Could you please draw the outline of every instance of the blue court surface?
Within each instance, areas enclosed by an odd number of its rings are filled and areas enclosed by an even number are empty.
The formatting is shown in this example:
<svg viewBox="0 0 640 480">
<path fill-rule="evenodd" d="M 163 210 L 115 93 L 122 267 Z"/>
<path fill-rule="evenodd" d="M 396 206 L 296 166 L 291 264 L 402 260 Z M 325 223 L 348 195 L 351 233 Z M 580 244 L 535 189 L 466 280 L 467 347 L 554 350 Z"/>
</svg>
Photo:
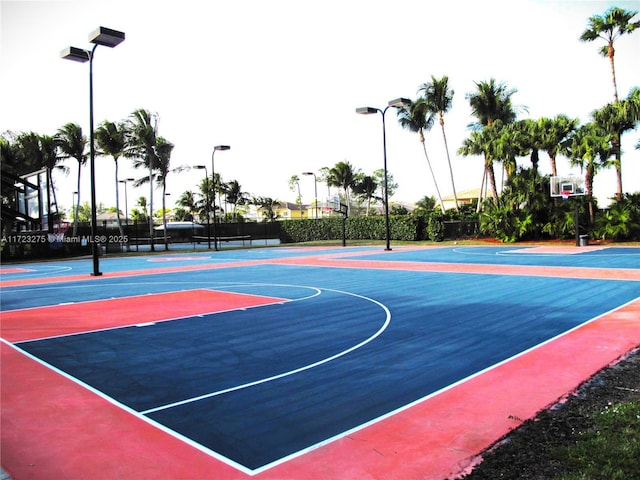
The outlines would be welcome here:
<svg viewBox="0 0 640 480">
<path fill-rule="evenodd" d="M 162 303 L 134 324 L 15 342 L 15 347 L 114 402 L 247 473 L 260 472 L 382 418 L 640 297 L 640 248 L 605 248 L 572 255 L 529 253 L 526 247 L 456 247 L 383 250 L 379 247 L 335 248 L 331 249 L 273 248 L 101 259 L 102 278 L 2 287 L 1 308 L 5 311 L 200 289 L 281 300 L 270 304 L 157 321 Z M 560 278 L 549 276 L 506 275 L 492 270 L 499 265 L 632 269 L 639 273 L 635 280 Z M 3 273 L 2 281 L 72 276 L 90 272 L 89 259 L 16 265 L 25 271 Z M 344 260 L 361 262 L 374 261 L 487 265 L 487 274 L 363 268 Z M 327 258 L 327 266 L 304 265 L 304 257 Z M 108 276 L 123 271 L 138 272 L 129 276 Z M 301 264 L 277 263 L 298 258 Z M 113 314 L 106 306 L 104 316 Z"/>
</svg>

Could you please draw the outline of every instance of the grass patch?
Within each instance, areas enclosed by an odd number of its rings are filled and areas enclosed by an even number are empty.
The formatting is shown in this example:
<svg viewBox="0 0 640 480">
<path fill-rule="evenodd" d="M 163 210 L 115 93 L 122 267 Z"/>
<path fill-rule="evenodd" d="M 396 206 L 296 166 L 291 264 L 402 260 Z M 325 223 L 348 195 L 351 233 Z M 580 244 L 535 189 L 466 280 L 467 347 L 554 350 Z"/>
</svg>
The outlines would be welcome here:
<svg viewBox="0 0 640 480">
<path fill-rule="evenodd" d="M 640 478 L 640 399 L 629 402 L 609 405 L 600 411 L 590 414 L 589 419 L 592 423 L 591 427 L 582 431 L 575 432 L 577 441 L 569 446 L 557 447 L 552 454 L 558 462 L 565 466 L 566 473 L 558 476 L 558 480 L 626 480 L 634 478 Z"/>
</svg>

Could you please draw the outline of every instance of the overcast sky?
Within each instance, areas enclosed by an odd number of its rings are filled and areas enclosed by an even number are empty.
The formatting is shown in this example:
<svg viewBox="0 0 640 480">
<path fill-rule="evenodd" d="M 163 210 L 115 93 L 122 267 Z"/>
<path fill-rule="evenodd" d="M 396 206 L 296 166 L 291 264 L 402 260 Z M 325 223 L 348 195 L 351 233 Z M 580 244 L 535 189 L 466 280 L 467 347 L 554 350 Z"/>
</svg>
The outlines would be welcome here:
<svg viewBox="0 0 640 480">
<path fill-rule="evenodd" d="M 345 160 L 368 175 L 383 166 L 381 117 L 355 115 L 356 106 L 382 107 L 396 97 L 416 98 L 418 87 L 432 76 L 448 75 L 454 94 L 453 107 L 445 119 L 457 190 L 479 188 L 482 177 L 481 157 L 460 157 L 455 153 L 469 133 L 467 125 L 473 121 L 465 95 L 475 90 L 475 83 L 494 78 L 517 90 L 513 102 L 528 108 L 519 118 L 552 117 L 561 113 L 589 122 L 589 113 L 613 100 L 609 61 L 598 54 L 601 42 L 583 43 L 578 40 L 592 14 L 602 14 L 611 6 L 640 11 L 640 1 L 552 0 L 450 0 L 443 2 L 420 0 L 321 0 L 251 0 L 1 1 L 0 129 L 53 134 L 68 121 L 80 124 L 88 135 L 88 65 L 60 60 L 60 50 L 70 45 L 89 49 L 88 34 L 100 25 L 126 32 L 126 40 L 114 49 L 99 46 L 94 61 L 95 122 L 124 120 L 137 108 L 159 113 L 159 134 L 175 145 L 171 166 L 205 164 L 210 167 L 213 145 L 228 144 L 232 150 L 215 153 L 215 168 L 225 181 L 236 179 L 246 193 L 293 201 L 297 195 L 288 189 L 288 179 L 299 174 L 304 203 L 314 201 L 313 178 L 300 175 Z M 386 114 L 388 169 L 400 187 L 392 200 L 413 202 L 436 193 L 416 134 L 401 130 L 392 108 Z M 640 30 L 616 42 L 616 71 L 620 98 L 640 83 Z M 427 134 L 427 147 L 443 197 L 452 193 L 439 125 Z M 639 135 L 637 130 L 623 137 L 624 191 L 640 191 L 640 152 L 633 149 Z M 113 160 L 97 158 L 97 199 L 109 206 L 115 205 Z M 204 171 L 192 170 L 168 177 L 169 204 L 187 189 L 196 190 Z M 68 177 L 57 176 L 61 206 L 71 206 L 77 171 L 74 160 Z M 596 176 L 595 189 L 602 202 L 615 193 L 615 176 L 612 169 Z M 126 159 L 121 161 L 121 178 L 144 176 L 145 172 L 131 170 Z M 129 209 L 140 195 L 148 196 L 148 188 L 129 189 Z M 81 201 L 89 200 L 88 167 L 83 174 Z M 558 165 L 560 174 L 571 173 L 565 158 Z M 542 174 L 550 171 L 545 153 L 541 160 Z M 318 197 L 326 198 L 326 186 L 318 184 Z"/>
</svg>

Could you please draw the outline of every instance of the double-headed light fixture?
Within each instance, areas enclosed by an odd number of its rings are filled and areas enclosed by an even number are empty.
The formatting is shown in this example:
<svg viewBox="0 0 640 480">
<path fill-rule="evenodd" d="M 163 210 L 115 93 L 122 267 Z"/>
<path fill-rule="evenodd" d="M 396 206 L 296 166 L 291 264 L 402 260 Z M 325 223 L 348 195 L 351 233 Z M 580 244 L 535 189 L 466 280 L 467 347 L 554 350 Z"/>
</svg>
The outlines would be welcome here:
<svg viewBox="0 0 640 480">
<path fill-rule="evenodd" d="M 411 105 L 411 100 L 404 98 L 398 98 L 388 102 L 388 105 L 383 109 L 372 107 L 360 107 L 356 109 L 356 113 L 366 115 L 380 113 L 382 117 L 383 137 L 383 148 L 384 170 L 384 196 L 385 218 L 386 248 L 387 251 L 391 250 L 390 245 L 390 230 L 389 215 L 388 192 L 387 167 L 386 140 L 385 113 L 391 107 L 399 108 L 406 107 Z"/>
<path fill-rule="evenodd" d="M 96 49 L 100 45 L 112 48 L 120 44 L 125 38 L 125 33 L 104 27 L 99 27 L 89 35 L 89 41 L 94 44 L 92 50 L 86 50 L 75 47 L 69 47 L 61 52 L 61 58 L 83 63 L 89 61 L 89 102 L 90 124 L 90 177 L 91 199 L 91 243 L 93 263 L 93 276 L 99 276 L 102 274 L 99 270 L 99 247 L 96 226 L 97 222 L 96 205 L 95 180 L 95 157 L 94 134 L 93 101 L 93 61 Z"/>
</svg>

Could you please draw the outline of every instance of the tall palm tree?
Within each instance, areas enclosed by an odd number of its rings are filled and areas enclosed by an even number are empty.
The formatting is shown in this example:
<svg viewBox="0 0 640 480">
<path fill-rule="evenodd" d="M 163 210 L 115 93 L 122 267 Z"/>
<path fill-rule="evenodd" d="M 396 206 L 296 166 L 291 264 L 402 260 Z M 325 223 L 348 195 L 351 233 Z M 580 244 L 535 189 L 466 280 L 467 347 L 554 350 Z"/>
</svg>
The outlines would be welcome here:
<svg viewBox="0 0 640 480">
<path fill-rule="evenodd" d="M 552 176 L 557 176 L 557 167 L 556 158 L 558 153 L 562 150 L 563 146 L 571 135 L 576 129 L 579 123 L 578 119 L 573 119 L 561 114 L 552 119 L 544 117 L 537 120 L 540 129 L 541 137 L 540 149 L 546 152 L 550 159 L 551 173 Z"/>
<path fill-rule="evenodd" d="M 95 137 L 102 154 L 111 155 L 115 164 L 115 177 L 116 209 L 117 221 L 120 234 L 123 239 L 124 233 L 121 220 L 121 214 L 119 204 L 119 186 L 118 159 L 125 153 L 126 145 L 126 129 L 123 123 L 117 124 L 106 120 L 95 130 Z"/>
<path fill-rule="evenodd" d="M 58 207 L 56 191 L 53 179 L 53 170 L 59 170 L 68 174 L 68 168 L 59 164 L 61 158 L 59 154 L 58 143 L 54 136 L 46 135 L 39 135 L 39 142 L 43 166 L 46 170 L 47 180 L 47 198 L 48 220 L 48 230 L 52 232 L 54 228 L 53 224 L 54 216 L 58 218 Z M 55 208 L 55 212 L 52 212 L 51 208 L 52 204 Z M 50 201 L 53 196 L 53 202 Z"/>
<path fill-rule="evenodd" d="M 375 179 L 371 176 L 366 175 L 361 177 L 358 182 L 353 186 L 353 192 L 359 197 L 363 199 L 367 202 L 366 212 L 366 216 L 369 216 L 370 208 L 372 200 L 376 200 L 380 199 L 375 195 L 378 188 L 378 184 Z"/>
<path fill-rule="evenodd" d="M 471 107 L 472 113 L 478 121 L 469 126 L 476 129 L 489 127 L 490 129 L 498 121 L 503 124 L 508 124 L 514 122 L 517 116 L 516 110 L 520 108 L 514 106 L 511 99 L 512 95 L 516 93 L 517 89 L 509 89 L 504 82 L 497 83 L 495 79 L 491 78 L 488 82 L 476 82 L 477 91 L 469 93 L 466 96 Z M 493 167 L 493 160 L 500 160 L 492 155 L 487 156 L 485 149 L 485 177 L 488 178 L 493 190 L 493 197 L 497 204 L 498 198 L 495 180 L 495 173 Z M 496 130 L 484 136 L 482 140 L 492 141 L 497 139 Z M 491 145 L 485 144 L 485 148 Z"/>
<path fill-rule="evenodd" d="M 585 173 L 585 193 L 589 207 L 589 216 L 591 224 L 593 224 L 595 214 L 593 202 L 593 184 L 594 178 L 597 173 L 602 167 L 607 166 L 609 159 L 613 153 L 611 145 L 612 136 L 601 128 L 598 124 L 593 122 L 581 126 L 576 132 L 567 150 L 572 166 L 579 166 Z"/>
<path fill-rule="evenodd" d="M 614 42 L 624 34 L 629 34 L 640 26 L 640 21 L 631 22 L 632 18 L 639 12 L 635 11 L 629 11 L 616 7 L 612 7 L 602 15 L 594 15 L 589 18 L 587 27 L 580 37 L 580 41 L 589 42 L 599 39 L 605 40 L 606 44 L 601 47 L 599 51 L 601 55 L 609 58 L 614 92 L 614 103 L 618 102 L 618 97 L 614 58 L 615 54 Z"/>
<path fill-rule="evenodd" d="M 404 106 L 397 109 L 398 121 L 403 128 L 413 132 L 418 133 L 420 142 L 422 146 L 426 161 L 432 177 L 442 212 L 446 211 L 442 199 L 435 175 L 426 149 L 424 133 L 432 128 L 435 120 L 435 113 L 431 110 L 429 105 L 422 97 L 412 102 L 408 106 Z"/>
<path fill-rule="evenodd" d="M 47 227 L 49 231 L 53 231 L 53 226 L 54 216 L 58 215 L 56 192 L 53 182 L 53 170 L 58 169 L 68 174 L 68 168 L 58 164 L 62 159 L 58 147 L 58 141 L 55 137 L 47 135 L 40 135 L 33 132 L 25 132 L 17 135 L 14 143 L 16 155 L 20 158 L 21 167 L 27 167 L 24 173 L 30 173 L 36 170 L 44 168 L 46 171 L 46 191 Z M 52 204 L 56 208 L 54 213 L 51 209 Z"/>
<path fill-rule="evenodd" d="M 288 182 L 289 190 L 293 192 L 297 191 L 296 202 L 301 208 L 302 204 L 302 198 L 300 190 L 300 177 L 297 175 L 292 175 L 289 180 Z"/>
<path fill-rule="evenodd" d="M 77 236 L 77 215 L 80 205 L 80 190 L 81 168 L 86 162 L 89 154 L 85 151 L 89 141 L 83 136 L 81 127 L 74 123 L 67 123 L 57 131 L 56 138 L 61 154 L 61 158 L 74 158 L 78 163 L 77 190 L 77 202 L 75 208 L 73 231 L 73 237 Z"/>
<path fill-rule="evenodd" d="M 497 83 L 495 79 L 491 78 L 488 82 L 476 82 L 477 91 L 469 93 L 466 96 L 472 109 L 472 115 L 477 118 L 477 122 L 470 125 L 474 128 L 480 128 L 484 126 L 491 126 L 495 121 L 499 120 L 506 124 L 515 121 L 519 107 L 515 107 L 512 103 L 511 96 L 517 92 L 517 89 L 509 89 L 505 82 Z"/>
<path fill-rule="evenodd" d="M 623 190 L 622 187 L 621 157 L 622 153 L 621 146 L 621 138 L 624 133 L 636 128 L 640 119 L 638 115 L 638 105 L 640 105 L 640 88 L 634 87 L 628 97 L 618 102 L 608 104 L 592 113 L 593 120 L 612 135 L 612 145 L 615 158 L 612 163 L 615 166 L 617 178 L 617 189 L 615 197 L 618 201 L 622 199 Z"/>
<path fill-rule="evenodd" d="M 215 193 L 214 184 L 211 177 L 206 177 L 199 183 L 199 193 L 201 200 L 196 203 L 198 210 L 198 217 L 202 223 L 203 218 L 205 222 L 210 222 L 210 213 L 212 213 L 213 201 Z M 222 205 L 219 201 L 217 205 Z"/>
<path fill-rule="evenodd" d="M 165 250 L 168 250 L 167 224 L 166 219 L 166 195 L 167 177 L 170 172 L 181 171 L 187 167 L 179 167 L 175 169 L 170 168 L 171 153 L 174 147 L 174 145 L 162 137 L 157 137 L 156 140 L 157 167 L 156 182 L 162 186 L 162 204 L 163 226 Z"/>
<path fill-rule="evenodd" d="M 142 164 L 138 163 L 138 167 L 145 166 L 149 170 L 150 196 L 149 201 L 150 211 L 153 212 L 153 182 L 150 181 L 154 170 L 157 169 L 158 161 L 158 156 L 156 152 L 157 140 L 157 115 L 144 109 L 138 109 L 133 112 L 127 122 L 127 156 L 134 158 L 142 159 Z M 149 222 L 149 230 L 150 236 L 153 240 L 153 224 L 152 215 L 150 215 Z M 154 251 L 154 244 L 151 240 L 151 250 Z"/>
<path fill-rule="evenodd" d="M 475 155 L 483 155 L 484 161 L 484 167 L 483 186 L 485 177 L 491 186 L 492 196 L 495 204 L 498 205 L 499 201 L 496 184 L 495 176 L 495 172 L 493 167 L 494 161 L 498 160 L 497 143 L 498 139 L 501 134 L 501 122 L 497 122 L 488 127 L 478 130 L 474 130 L 470 132 L 470 137 L 464 140 L 462 145 L 458 151 L 458 153 L 464 156 Z M 481 199 L 479 196 L 477 210 L 479 211 L 481 207 Z M 479 194 L 482 195 L 482 187 Z"/>
<path fill-rule="evenodd" d="M 347 205 L 347 214 L 350 210 L 350 192 L 355 184 L 357 173 L 349 162 L 343 161 L 338 163 L 329 170 L 329 174 L 327 180 L 327 185 L 337 187 L 343 189 L 345 201 Z"/>
<path fill-rule="evenodd" d="M 444 114 L 451 110 L 454 91 L 449 89 L 448 84 L 448 76 L 444 76 L 438 80 L 432 74 L 431 82 L 423 83 L 417 92 L 422 92 L 424 99 L 432 112 L 437 113 L 442 132 L 450 175 L 456 210 L 459 210 L 458 200 L 455 185 L 447 139 L 444 126 Z"/>
<path fill-rule="evenodd" d="M 233 180 L 225 184 L 225 193 L 227 202 L 232 205 L 232 215 L 233 219 L 236 219 L 237 211 L 237 206 L 243 204 L 247 198 L 247 194 L 241 190 L 241 186 L 237 180 Z"/>
</svg>

